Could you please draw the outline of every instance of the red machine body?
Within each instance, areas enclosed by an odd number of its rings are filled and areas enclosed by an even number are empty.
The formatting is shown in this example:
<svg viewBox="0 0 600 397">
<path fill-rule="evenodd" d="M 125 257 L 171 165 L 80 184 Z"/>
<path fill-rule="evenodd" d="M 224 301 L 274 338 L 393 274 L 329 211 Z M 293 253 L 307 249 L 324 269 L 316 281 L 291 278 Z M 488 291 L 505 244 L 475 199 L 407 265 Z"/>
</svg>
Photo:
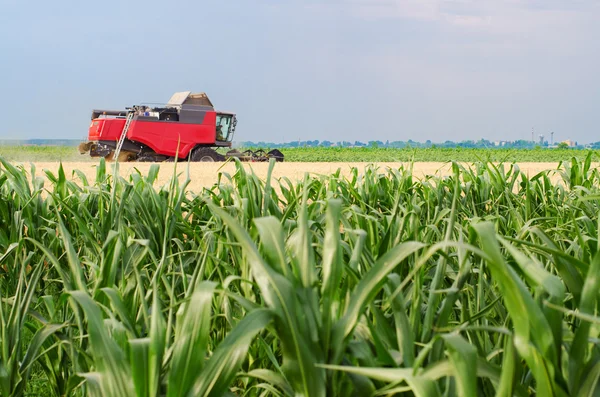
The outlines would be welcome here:
<svg viewBox="0 0 600 397">
<path fill-rule="evenodd" d="M 172 157 L 187 158 L 191 150 L 198 146 L 231 146 L 217 143 L 216 136 L 216 111 L 211 111 L 206 113 L 202 124 L 186 123 L 175 121 L 144 120 L 134 119 L 127 132 L 127 139 L 132 142 L 138 142 L 150 148 L 155 152 L 159 154 Z M 125 125 L 125 118 L 97 118 L 91 121 L 88 136 L 89 141 L 118 141 Z"/>
<path fill-rule="evenodd" d="M 80 145 L 81 154 L 89 152 L 92 157 L 104 157 L 111 160 L 116 151 L 121 161 L 159 161 L 176 158 L 187 159 L 194 161 L 221 161 L 225 157 L 211 148 L 231 147 L 232 141 L 237 120 L 234 113 L 216 111 L 205 93 L 192 93 L 187 91 L 174 94 L 166 105 L 153 106 L 137 105 L 125 110 L 93 110 L 88 135 L 88 141 Z M 121 146 L 116 149 L 121 140 Z"/>
</svg>

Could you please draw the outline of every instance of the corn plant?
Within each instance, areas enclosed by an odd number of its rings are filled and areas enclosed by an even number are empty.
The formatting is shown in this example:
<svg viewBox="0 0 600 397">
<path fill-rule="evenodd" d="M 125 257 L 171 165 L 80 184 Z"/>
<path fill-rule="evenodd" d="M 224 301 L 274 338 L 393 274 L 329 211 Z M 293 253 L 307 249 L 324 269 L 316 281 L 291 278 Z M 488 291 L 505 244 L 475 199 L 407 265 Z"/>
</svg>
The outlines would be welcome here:
<svg viewBox="0 0 600 397">
<path fill-rule="evenodd" d="M 111 173 L 101 159 L 94 180 L 77 171 L 67 176 L 61 166 L 56 172 L 18 167 L 0 158 L 0 394 L 17 397 L 42 390 L 48 395 L 135 396 L 386 396 L 599 395 L 600 366 L 598 300 L 600 175 L 589 154 L 583 161 L 573 158 L 534 176 L 525 175 L 515 163 L 494 164 L 484 159 L 467 166 L 452 162 L 452 173 L 415 179 L 411 168 L 355 167 L 347 178 L 338 171 L 328 175 L 306 175 L 302 180 L 272 179 L 273 162 L 264 181 L 238 162 L 234 174 L 220 173 L 212 187 L 195 193 L 187 189 L 192 176 L 184 163 L 166 167 L 152 166 L 147 174 L 120 175 L 117 163 Z M 173 172 L 168 185 L 156 186 L 159 171 Z"/>
</svg>

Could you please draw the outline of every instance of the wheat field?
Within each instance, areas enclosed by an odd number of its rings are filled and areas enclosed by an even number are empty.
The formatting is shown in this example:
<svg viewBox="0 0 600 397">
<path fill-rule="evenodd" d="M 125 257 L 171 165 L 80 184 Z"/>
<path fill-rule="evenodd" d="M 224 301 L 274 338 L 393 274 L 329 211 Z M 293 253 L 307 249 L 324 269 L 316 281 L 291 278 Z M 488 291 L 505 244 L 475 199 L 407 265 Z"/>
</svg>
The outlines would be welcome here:
<svg viewBox="0 0 600 397">
<path fill-rule="evenodd" d="M 231 162 L 223 163 L 191 163 L 183 162 L 178 164 L 170 163 L 159 163 L 160 169 L 155 186 L 160 187 L 167 185 L 171 181 L 174 172 L 178 173 L 180 182 L 187 176 L 188 168 L 191 182 L 187 188 L 191 191 L 197 191 L 210 187 L 217 182 L 219 173 L 227 173 L 231 175 L 235 174 L 235 164 Z M 349 176 L 353 168 L 361 169 L 368 165 L 375 165 L 383 171 L 388 168 L 394 169 L 407 166 L 411 163 L 389 162 L 318 162 L 284 162 L 276 164 L 272 176 L 276 179 L 286 177 L 293 181 L 302 179 L 306 173 L 313 175 L 330 175 L 339 169 L 342 176 Z M 413 175 L 420 180 L 428 176 L 446 176 L 451 175 L 451 163 L 443 162 L 415 162 L 413 166 Z M 78 179 L 73 170 L 79 170 L 90 180 L 94 178 L 99 162 L 66 162 L 62 163 L 67 178 Z M 542 171 L 557 169 L 559 162 L 524 162 L 517 165 L 527 176 L 532 177 Z M 120 175 L 125 177 L 138 172 L 143 175 L 147 174 L 150 168 L 155 163 L 143 163 L 120 163 L 119 168 Z M 268 163 L 243 163 L 247 171 L 253 171 L 261 180 L 267 177 Z M 60 162 L 32 162 L 38 171 L 48 170 L 55 174 L 58 170 Z M 106 167 L 108 174 L 113 172 L 114 163 L 107 163 Z M 30 163 L 20 162 L 15 162 L 15 165 L 22 165 L 26 169 L 30 169 Z M 474 163 L 460 163 L 466 167 L 472 167 Z M 510 163 L 506 163 L 505 168 L 509 167 Z M 550 177 L 555 180 L 558 176 Z"/>
</svg>

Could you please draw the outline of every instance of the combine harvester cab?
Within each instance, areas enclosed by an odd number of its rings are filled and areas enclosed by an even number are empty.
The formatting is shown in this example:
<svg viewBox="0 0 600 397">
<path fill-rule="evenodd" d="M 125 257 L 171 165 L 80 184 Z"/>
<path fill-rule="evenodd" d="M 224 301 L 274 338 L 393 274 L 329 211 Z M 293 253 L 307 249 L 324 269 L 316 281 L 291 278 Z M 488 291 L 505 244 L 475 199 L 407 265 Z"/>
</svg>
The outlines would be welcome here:
<svg viewBox="0 0 600 397">
<path fill-rule="evenodd" d="M 82 155 L 88 153 L 93 157 L 103 157 L 108 160 L 131 161 L 172 161 L 176 157 L 181 160 L 213 162 L 226 160 L 232 156 L 244 161 L 268 161 L 272 158 L 282 162 L 285 156 L 278 150 L 273 150 L 267 153 L 261 150 L 240 152 L 236 150 L 231 150 L 225 154 L 218 153 L 214 148 L 231 148 L 232 141 L 237 123 L 236 115 L 230 112 L 216 111 L 211 101 L 205 93 L 193 93 L 187 91 L 174 94 L 166 105 L 137 105 L 125 110 L 93 110 L 89 129 L 87 142 L 80 144 L 79 150 Z"/>
</svg>

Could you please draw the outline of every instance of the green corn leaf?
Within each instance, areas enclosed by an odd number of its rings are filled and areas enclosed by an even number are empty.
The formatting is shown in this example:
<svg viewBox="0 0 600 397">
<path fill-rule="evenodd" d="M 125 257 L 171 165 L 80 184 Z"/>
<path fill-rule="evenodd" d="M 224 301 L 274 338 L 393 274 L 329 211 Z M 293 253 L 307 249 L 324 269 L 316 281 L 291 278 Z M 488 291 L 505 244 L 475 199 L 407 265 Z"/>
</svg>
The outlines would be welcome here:
<svg viewBox="0 0 600 397">
<path fill-rule="evenodd" d="M 324 395 L 324 370 L 317 368 L 314 364 L 321 361 L 318 357 L 322 353 L 308 338 L 308 334 L 300 332 L 305 326 L 300 304 L 297 299 L 294 287 L 292 283 L 269 267 L 248 235 L 234 219 L 224 211 L 211 203 L 207 202 L 213 213 L 220 217 L 225 222 L 241 245 L 252 268 L 254 277 L 264 297 L 266 305 L 273 309 L 276 316 L 276 327 L 279 332 L 283 347 L 284 369 L 296 393 L 318 397 Z"/>
<path fill-rule="evenodd" d="M 457 380 L 457 388 L 459 396 L 477 396 L 477 391 L 476 378 L 472 375 L 477 373 L 477 353 L 476 348 L 459 335 L 451 334 L 441 336 L 448 347 L 450 360 L 455 369 L 455 376 Z"/>
<path fill-rule="evenodd" d="M 109 335 L 105 327 L 102 315 L 99 308 L 89 295 L 82 291 L 71 291 L 70 295 L 81 307 L 86 315 L 88 324 L 90 343 L 92 349 L 92 353 L 96 358 L 98 366 L 99 379 L 95 378 L 101 386 L 102 392 L 106 395 L 134 395 L 134 389 L 131 381 L 129 367 L 124 353 Z M 87 378 L 88 381 L 93 378 Z"/>
<path fill-rule="evenodd" d="M 149 368 L 149 360 L 150 338 L 141 338 L 137 339 L 129 339 L 130 349 L 130 363 L 132 380 L 135 390 L 135 397 L 150 397 L 148 380 Z"/>
<path fill-rule="evenodd" d="M 322 367 L 332 370 L 343 371 L 361 375 L 387 382 L 406 382 L 414 394 L 419 397 L 427 397 L 442 396 L 436 384 L 433 380 L 418 376 L 413 375 L 412 369 L 404 368 L 393 369 L 391 368 L 370 368 L 352 367 L 332 365 L 322 365 Z"/>
<path fill-rule="evenodd" d="M 358 284 L 352 294 L 345 315 L 334 325 L 334 337 L 333 344 L 338 347 L 335 357 L 339 357 L 342 347 L 354 328 L 359 318 L 367 304 L 381 289 L 386 276 L 400 263 L 408 257 L 424 247 L 424 244 L 417 242 L 406 242 L 395 247 L 378 260 L 374 265 Z"/>
<path fill-rule="evenodd" d="M 203 369 L 206 351 L 209 341 L 209 335 L 211 323 L 211 306 L 216 283 L 210 282 L 204 282 L 199 284 L 189 300 L 179 308 L 177 315 L 177 327 L 175 333 L 175 340 L 171 362 L 171 368 L 168 379 L 168 390 L 167 397 L 187 395 L 192 387 L 197 376 Z"/>
<path fill-rule="evenodd" d="M 256 309 L 249 313 L 232 329 L 224 340 L 220 343 L 207 363 L 200 376 L 197 376 L 192 391 L 188 396 L 220 396 L 224 395 L 237 372 L 242 364 L 246 359 L 247 352 L 250 344 L 259 332 L 266 328 L 273 318 L 273 314 L 271 310 L 263 309 Z"/>
</svg>

